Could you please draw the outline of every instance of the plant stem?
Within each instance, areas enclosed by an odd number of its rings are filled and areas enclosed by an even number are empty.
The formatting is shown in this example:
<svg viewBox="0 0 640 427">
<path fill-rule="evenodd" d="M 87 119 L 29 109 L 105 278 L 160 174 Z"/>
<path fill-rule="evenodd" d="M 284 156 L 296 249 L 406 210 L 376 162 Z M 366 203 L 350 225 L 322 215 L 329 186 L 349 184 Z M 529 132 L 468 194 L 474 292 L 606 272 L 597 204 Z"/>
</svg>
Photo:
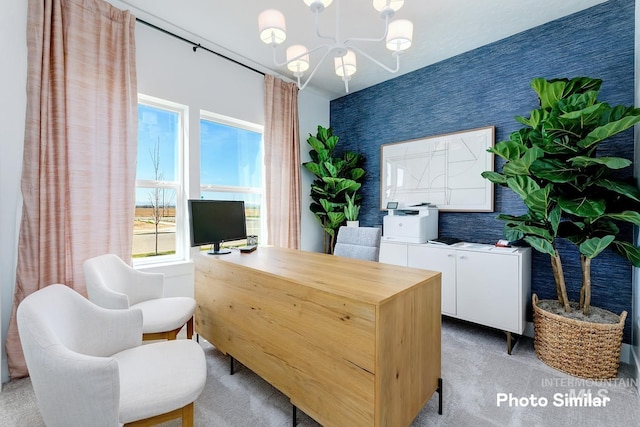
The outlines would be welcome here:
<svg viewBox="0 0 640 427">
<path fill-rule="evenodd" d="M 551 257 L 552 268 L 556 285 L 557 296 L 559 302 L 564 308 L 565 312 L 569 313 L 571 312 L 571 308 L 569 304 L 569 300 L 567 294 L 562 264 L 559 253 L 554 247 L 555 251 L 555 255 Z"/>
<path fill-rule="evenodd" d="M 591 276 L 590 274 L 591 258 L 585 256 L 581 254 L 582 278 L 582 284 L 580 292 L 580 301 L 579 306 L 583 311 L 583 315 L 588 315 L 590 310 L 591 288 Z"/>
</svg>

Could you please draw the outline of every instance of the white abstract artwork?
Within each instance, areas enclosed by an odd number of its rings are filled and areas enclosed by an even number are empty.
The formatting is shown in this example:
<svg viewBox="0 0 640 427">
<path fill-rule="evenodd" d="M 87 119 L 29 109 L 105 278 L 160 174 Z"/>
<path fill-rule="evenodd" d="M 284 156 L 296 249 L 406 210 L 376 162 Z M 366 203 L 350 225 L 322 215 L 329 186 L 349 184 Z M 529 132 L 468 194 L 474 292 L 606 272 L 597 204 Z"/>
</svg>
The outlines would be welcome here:
<svg viewBox="0 0 640 427">
<path fill-rule="evenodd" d="M 484 171 L 493 171 L 493 154 L 487 151 L 494 143 L 495 126 L 492 126 L 459 132 L 423 138 L 404 142 L 381 145 L 381 209 L 385 209 L 388 202 L 398 202 L 400 207 L 404 208 L 425 203 L 435 204 L 440 211 L 493 212 L 494 185 L 480 175 Z"/>
</svg>

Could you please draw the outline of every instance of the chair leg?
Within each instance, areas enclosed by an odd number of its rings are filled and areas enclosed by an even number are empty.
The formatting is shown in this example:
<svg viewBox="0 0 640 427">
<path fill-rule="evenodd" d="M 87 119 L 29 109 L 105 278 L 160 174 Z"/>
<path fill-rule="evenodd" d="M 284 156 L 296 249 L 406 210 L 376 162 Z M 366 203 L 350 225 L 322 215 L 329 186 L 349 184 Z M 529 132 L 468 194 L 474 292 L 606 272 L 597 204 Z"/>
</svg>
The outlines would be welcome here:
<svg viewBox="0 0 640 427">
<path fill-rule="evenodd" d="M 192 339 L 193 334 L 194 330 L 194 320 L 193 316 L 188 320 L 187 325 L 187 339 Z"/>
<path fill-rule="evenodd" d="M 193 427 L 194 425 L 194 403 L 192 402 L 182 408 L 182 427 Z"/>
</svg>

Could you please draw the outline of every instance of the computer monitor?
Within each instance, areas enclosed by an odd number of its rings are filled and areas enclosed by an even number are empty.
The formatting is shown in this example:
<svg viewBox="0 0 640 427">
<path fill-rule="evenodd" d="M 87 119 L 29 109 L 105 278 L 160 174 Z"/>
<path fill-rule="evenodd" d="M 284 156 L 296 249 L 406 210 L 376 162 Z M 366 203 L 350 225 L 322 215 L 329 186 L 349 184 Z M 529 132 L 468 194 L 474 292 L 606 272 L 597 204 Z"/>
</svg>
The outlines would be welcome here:
<svg viewBox="0 0 640 427">
<path fill-rule="evenodd" d="M 243 201 L 212 200 L 188 200 L 190 228 L 191 247 L 206 245 L 213 245 L 212 249 L 207 253 L 216 255 L 229 253 L 232 251 L 225 249 L 220 249 L 220 244 L 224 242 L 237 240 L 246 239 L 246 228 L 245 209 Z"/>
</svg>

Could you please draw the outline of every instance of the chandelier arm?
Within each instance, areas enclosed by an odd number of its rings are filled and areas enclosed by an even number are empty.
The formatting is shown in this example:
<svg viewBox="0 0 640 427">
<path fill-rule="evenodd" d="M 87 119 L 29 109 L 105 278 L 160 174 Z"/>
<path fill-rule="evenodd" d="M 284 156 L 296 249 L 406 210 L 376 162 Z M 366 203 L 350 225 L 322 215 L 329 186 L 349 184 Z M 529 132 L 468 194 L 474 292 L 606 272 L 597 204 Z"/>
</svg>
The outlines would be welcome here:
<svg viewBox="0 0 640 427">
<path fill-rule="evenodd" d="M 331 45 L 325 44 L 326 45 L 321 45 L 314 48 L 310 50 L 298 55 L 295 57 L 291 59 L 281 63 L 277 61 L 276 54 L 276 46 L 273 46 L 273 59 L 274 65 L 279 66 L 285 66 L 292 62 L 293 62 L 303 57 L 323 48 L 327 48 L 327 51 L 331 51 L 330 50 L 332 46 Z"/>
<path fill-rule="evenodd" d="M 301 87 L 300 85 L 300 81 L 298 81 L 298 86 L 299 90 L 303 90 L 307 85 L 323 62 L 325 58 L 329 55 L 330 51 L 331 50 L 327 50 L 316 65 L 305 82 Z"/>
<path fill-rule="evenodd" d="M 376 42 L 384 41 L 386 38 L 388 34 L 389 26 L 389 16 L 385 14 L 385 28 L 383 36 L 382 36 L 378 38 L 362 38 L 356 37 L 350 38 L 345 40 L 344 43 L 347 44 L 352 41 Z"/>
<path fill-rule="evenodd" d="M 320 12 L 316 11 L 314 12 L 315 18 L 315 28 L 317 37 L 321 39 L 325 39 L 330 40 L 334 43 L 337 43 L 337 34 L 336 32 L 336 37 L 322 35 L 320 32 L 319 25 L 319 18 Z"/>
<path fill-rule="evenodd" d="M 355 46 L 349 46 L 352 50 L 356 51 L 376 64 L 387 71 L 391 73 L 395 73 L 399 71 L 400 67 L 400 55 L 398 52 L 394 52 L 392 55 L 396 57 L 396 65 L 395 69 L 390 68 L 385 65 L 368 54 Z"/>
</svg>

